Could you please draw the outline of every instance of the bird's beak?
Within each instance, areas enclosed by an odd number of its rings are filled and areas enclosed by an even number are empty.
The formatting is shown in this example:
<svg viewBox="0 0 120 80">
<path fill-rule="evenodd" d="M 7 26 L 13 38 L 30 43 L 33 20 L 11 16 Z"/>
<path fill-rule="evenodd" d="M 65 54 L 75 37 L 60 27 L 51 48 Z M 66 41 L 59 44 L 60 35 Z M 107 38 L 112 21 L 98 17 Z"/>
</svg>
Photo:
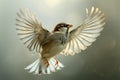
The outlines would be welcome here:
<svg viewBox="0 0 120 80">
<path fill-rule="evenodd" d="M 70 28 L 74 25 L 68 24 L 68 28 Z"/>
</svg>

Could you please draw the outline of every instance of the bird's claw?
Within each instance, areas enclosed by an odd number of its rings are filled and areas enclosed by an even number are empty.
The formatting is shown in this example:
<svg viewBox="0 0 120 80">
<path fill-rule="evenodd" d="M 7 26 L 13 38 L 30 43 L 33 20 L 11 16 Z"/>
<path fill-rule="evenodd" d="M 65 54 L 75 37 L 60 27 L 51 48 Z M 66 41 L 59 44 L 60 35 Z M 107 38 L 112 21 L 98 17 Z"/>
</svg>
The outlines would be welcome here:
<svg viewBox="0 0 120 80">
<path fill-rule="evenodd" d="M 45 62 L 46 67 L 48 68 L 50 64 L 49 63 L 47 59 Z"/>
</svg>

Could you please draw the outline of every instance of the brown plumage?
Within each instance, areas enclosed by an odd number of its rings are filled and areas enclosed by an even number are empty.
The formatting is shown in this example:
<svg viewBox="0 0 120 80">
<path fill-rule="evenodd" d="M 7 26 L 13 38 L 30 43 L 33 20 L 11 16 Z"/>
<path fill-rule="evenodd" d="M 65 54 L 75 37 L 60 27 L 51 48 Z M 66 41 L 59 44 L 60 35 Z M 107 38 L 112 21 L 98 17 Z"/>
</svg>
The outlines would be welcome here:
<svg viewBox="0 0 120 80">
<path fill-rule="evenodd" d="M 65 27 L 67 28 L 68 26 L 68 28 L 73 26 L 72 25 L 64 23 L 60 23 L 56 25 L 53 31 L 54 32 L 59 31 L 60 28 Z"/>
<path fill-rule="evenodd" d="M 17 13 L 18 18 L 16 20 L 16 24 L 18 27 L 16 28 L 18 33 L 18 35 L 30 51 L 33 51 L 39 54 L 39 59 L 34 62 L 26 67 L 25 69 L 30 71 L 28 72 L 33 72 L 36 74 L 49 74 L 58 70 L 59 70 L 64 67 L 63 64 L 58 61 L 55 57 L 57 54 L 70 55 L 76 55 L 74 54 L 79 53 L 83 50 L 84 50 L 93 43 L 100 34 L 100 33 L 103 29 L 103 25 L 105 24 L 105 18 L 103 13 L 97 8 L 92 7 L 91 10 L 86 9 L 86 18 L 81 25 L 71 31 L 69 31 L 69 28 L 73 26 L 72 25 L 65 23 L 61 23 L 57 24 L 52 32 L 50 32 L 42 27 L 42 25 L 38 20 L 35 15 L 31 14 L 29 10 L 28 9 L 22 10 L 21 9 L 19 13 Z"/>
</svg>

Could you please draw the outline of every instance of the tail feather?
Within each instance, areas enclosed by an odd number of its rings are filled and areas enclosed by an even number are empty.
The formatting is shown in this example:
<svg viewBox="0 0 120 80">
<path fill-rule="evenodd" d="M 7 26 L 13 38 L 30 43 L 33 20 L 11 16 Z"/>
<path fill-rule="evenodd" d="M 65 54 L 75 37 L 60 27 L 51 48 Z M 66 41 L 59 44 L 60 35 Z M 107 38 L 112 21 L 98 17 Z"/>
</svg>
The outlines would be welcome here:
<svg viewBox="0 0 120 80">
<path fill-rule="evenodd" d="M 59 70 L 64 67 L 62 63 L 60 63 L 57 59 L 58 64 L 56 66 L 56 59 L 52 58 L 50 59 L 49 59 L 48 63 L 49 61 L 49 66 L 46 66 L 45 61 L 41 59 L 38 59 L 34 62 L 26 67 L 25 70 L 29 70 L 30 73 L 41 74 L 49 74 L 53 72 L 57 72 L 55 71 Z"/>
<path fill-rule="evenodd" d="M 39 59 L 36 60 L 36 61 L 29 65 L 25 68 L 23 69 L 28 70 L 29 70 L 29 73 L 31 73 L 35 71 L 35 73 L 37 73 L 39 69 Z"/>
</svg>

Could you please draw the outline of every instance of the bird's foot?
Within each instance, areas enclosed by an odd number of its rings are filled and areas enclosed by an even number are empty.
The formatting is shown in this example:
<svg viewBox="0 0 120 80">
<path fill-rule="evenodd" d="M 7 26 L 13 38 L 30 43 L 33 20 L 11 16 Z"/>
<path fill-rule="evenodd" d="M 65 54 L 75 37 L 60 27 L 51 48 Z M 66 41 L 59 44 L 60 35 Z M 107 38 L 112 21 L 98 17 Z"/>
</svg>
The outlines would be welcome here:
<svg viewBox="0 0 120 80">
<path fill-rule="evenodd" d="M 50 65 L 48 60 L 46 58 L 45 64 L 48 69 L 49 66 Z"/>
<path fill-rule="evenodd" d="M 58 62 L 57 59 L 55 65 L 58 66 Z"/>
<path fill-rule="evenodd" d="M 55 58 L 54 58 L 56 61 L 55 65 L 57 69 L 58 65 L 58 60 Z"/>
</svg>

